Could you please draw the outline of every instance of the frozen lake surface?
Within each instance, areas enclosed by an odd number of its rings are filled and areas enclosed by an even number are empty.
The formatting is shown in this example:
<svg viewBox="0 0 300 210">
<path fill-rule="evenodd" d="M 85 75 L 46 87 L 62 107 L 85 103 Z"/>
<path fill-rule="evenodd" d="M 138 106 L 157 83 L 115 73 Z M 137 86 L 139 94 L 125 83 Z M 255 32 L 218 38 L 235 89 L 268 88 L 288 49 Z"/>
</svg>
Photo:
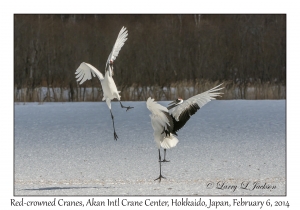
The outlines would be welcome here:
<svg viewBox="0 0 300 210">
<path fill-rule="evenodd" d="M 197 112 L 178 133 L 179 142 L 175 148 L 167 151 L 167 158 L 170 162 L 162 164 L 162 174 L 168 179 L 163 179 L 160 183 L 154 180 L 159 174 L 158 152 L 155 144 L 148 110 L 145 102 L 123 102 L 125 106 L 129 105 L 135 107 L 127 112 L 121 108 L 118 102 L 112 102 L 112 111 L 115 117 L 116 131 L 119 137 L 118 141 L 113 140 L 113 128 L 109 110 L 105 102 L 53 103 L 45 103 L 39 106 L 37 103 L 15 104 L 14 123 L 14 191 L 15 195 L 119 195 L 220 195 L 286 195 L 286 100 L 247 101 L 243 100 L 211 101 Z M 158 102 L 166 106 L 168 102 Z"/>
</svg>

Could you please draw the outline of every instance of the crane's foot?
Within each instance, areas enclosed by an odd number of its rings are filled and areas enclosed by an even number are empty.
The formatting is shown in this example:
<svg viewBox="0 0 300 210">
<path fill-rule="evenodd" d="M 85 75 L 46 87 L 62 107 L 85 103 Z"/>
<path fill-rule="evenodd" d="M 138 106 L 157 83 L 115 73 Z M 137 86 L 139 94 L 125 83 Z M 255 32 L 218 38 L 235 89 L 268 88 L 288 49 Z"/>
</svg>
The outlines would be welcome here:
<svg viewBox="0 0 300 210">
<path fill-rule="evenodd" d="M 165 159 L 161 161 L 158 162 L 170 162 L 170 161 Z"/>
<path fill-rule="evenodd" d="M 122 101 L 119 101 L 122 108 L 126 108 L 126 112 L 130 109 L 135 108 L 133 107 L 127 106 L 129 107 L 123 106 L 124 105 L 120 102 Z"/>
<path fill-rule="evenodd" d="M 130 109 L 135 108 L 133 107 L 132 107 L 128 106 L 130 107 L 125 107 L 123 108 L 127 108 L 126 111 L 126 112 Z"/>
<path fill-rule="evenodd" d="M 166 179 L 167 178 L 161 175 L 159 177 L 154 180 L 154 181 L 159 180 L 160 183 L 162 178 Z"/>
<path fill-rule="evenodd" d="M 114 132 L 114 138 L 117 142 L 118 137 L 115 131 Z"/>
</svg>

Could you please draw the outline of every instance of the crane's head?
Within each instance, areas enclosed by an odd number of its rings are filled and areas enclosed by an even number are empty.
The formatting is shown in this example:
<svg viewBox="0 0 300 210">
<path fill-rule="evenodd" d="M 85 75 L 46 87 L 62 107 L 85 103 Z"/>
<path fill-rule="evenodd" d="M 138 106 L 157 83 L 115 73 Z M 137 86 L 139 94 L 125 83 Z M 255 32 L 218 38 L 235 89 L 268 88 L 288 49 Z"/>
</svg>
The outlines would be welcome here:
<svg viewBox="0 0 300 210">
<path fill-rule="evenodd" d="M 169 110 L 183 103 L 183 99 L 181 98 L 179 98 L 173 101 L 174 102 L 169 103 L 167 109 L 168 107 L 168 111 Z"/>
</svg>

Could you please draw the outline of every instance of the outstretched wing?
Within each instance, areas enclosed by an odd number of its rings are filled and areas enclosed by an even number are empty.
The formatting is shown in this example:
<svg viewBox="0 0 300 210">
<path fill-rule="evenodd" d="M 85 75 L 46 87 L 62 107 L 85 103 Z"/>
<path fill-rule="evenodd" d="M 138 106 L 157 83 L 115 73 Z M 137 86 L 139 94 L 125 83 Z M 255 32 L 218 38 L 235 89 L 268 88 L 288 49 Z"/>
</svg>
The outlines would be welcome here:
<svg viewBox="0 0 300 210">
<path fill-rule="evenodd" d="M 169 114 L 167 108 L 161 105 L 156 102 L 150 97 L 149 97 L 146 103 L 147 104 L 147 108 L 151 111 L 152 115 L 151 117 L 153 129 L 162 132 L 165 130 L 169 131 L 169 132 L 173 130 L 173 122 L 172 118 Z"/>
<path fill-rule="evenodd" d="M 110 54 L 106 63 L 106 65 L 105 69 L 107 69 L 107 65 L 109 65 L 110 61 L 114 61 L 118 55 L 119 53 L 119 52 L 127 39 L 128 32 L 126 28 L 123 26 L 120 31 L 118 35 L 117 39 L 114 45 L 111 53 Z"/>
<path fill-rule="evenodd" d="M 190 118 L 190 116 L 194 115 L 199 109 L 212 100 L 224 93 L 216 92 L 224 88 L 219 88 L 222 84 L 219 85 L 207 91 L 200 94 L 194 96 L 184 101 L 184 102 L 177 106 L 169 110 L 169 113 L 173 116 L 174 130 L 175 135 L 177 131 L 183 127 Z"/>
<path fill-rule="evenodd" d="M 82 62 L 75 72 L 78 83 L 80 80 L 80 84 L 81 84 L 87 80 L 89 80 L 93 77 L 90 75 L 93 75 L 95 77 L 96 74 L 99 79 L 101 82 L 104 78 L 100 71 L 95 68 L 95 67 L 90 64 L 83 62 Z"/>
</svg>

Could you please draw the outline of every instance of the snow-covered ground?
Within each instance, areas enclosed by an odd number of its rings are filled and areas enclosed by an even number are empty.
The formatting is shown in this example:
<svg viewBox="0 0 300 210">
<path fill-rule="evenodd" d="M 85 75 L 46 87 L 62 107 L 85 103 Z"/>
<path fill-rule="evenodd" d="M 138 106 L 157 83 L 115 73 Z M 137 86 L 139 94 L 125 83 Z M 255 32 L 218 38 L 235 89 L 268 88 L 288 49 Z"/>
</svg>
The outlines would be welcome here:
<svg viewBox="0 0 300 210">
<path fill-rule="evenodd" d="M 160 183 L 154 180 L 159 174 L 158 152 L 153 139 L 153 132 L 145 102 L 126 102 L 122 104 L 135 107 L 127 112 L 120 108 L 119 102 L 113 102 L 112 109 L 115 119 L 116 131 L 119 137 L 118 141 L 113 140 L 113 129 L 110 114 L 105 102 L 57 103 L 45 103 L 41 105 L 37 103 L 15 104 L 14 123 L 14 179 L 15 195 L 194 195 L 286 195 L 286 100 L 247 101 L 243 100 L 211 101 L 197 112 L 178 133 L 179 142 L 175 148 L 167 151 L 167 158 L 170 162 L 162 164 L 162 174 L 168 179 L 163 179 Z M 165 105 L 169 102 L 158 102 Z"/>
</svg>

